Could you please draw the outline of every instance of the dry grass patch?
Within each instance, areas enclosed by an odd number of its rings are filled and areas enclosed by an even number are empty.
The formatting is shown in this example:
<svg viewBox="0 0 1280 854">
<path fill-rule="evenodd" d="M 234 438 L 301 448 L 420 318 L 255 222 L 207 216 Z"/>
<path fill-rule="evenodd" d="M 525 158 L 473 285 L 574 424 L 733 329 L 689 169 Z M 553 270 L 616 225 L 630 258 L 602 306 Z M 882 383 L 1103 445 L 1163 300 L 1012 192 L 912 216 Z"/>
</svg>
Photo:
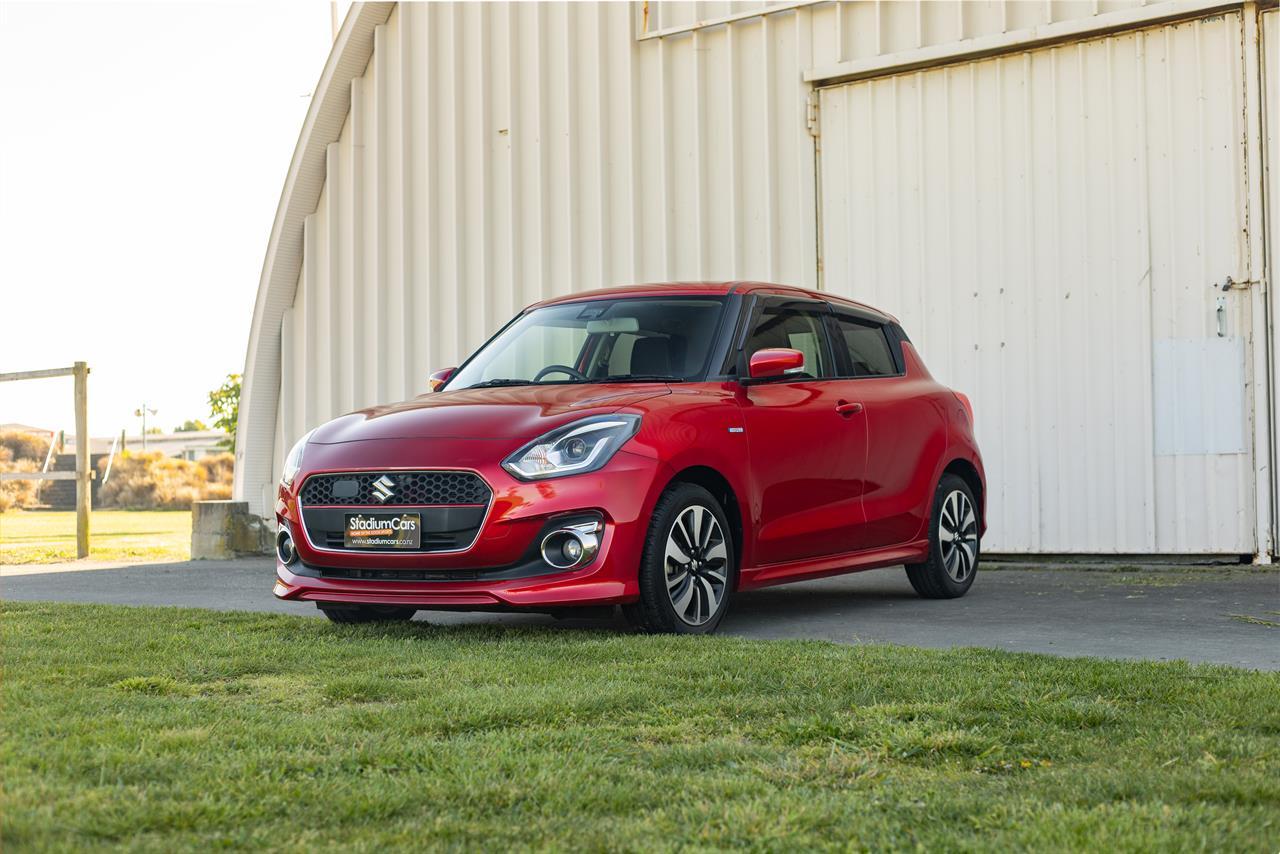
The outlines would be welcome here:
<svg viewBox="0 0 1280 854">
<path fill-rule="evenodd" d="M 234 456 L 228 453 L 211 456 L 194 462 L 167 456 L 159 452 L 132 453 L 127 451 L 116 459 L 109 479 L 100 488 L 98 499 L 102 506 L 126 509 L 189 510 L 194 501 L 230 498 Z M 107 460 L 99 462 L 99 477 L 104 476 Z"/>
<path fill-rule="evenodd" d="M 49 440 L 39 435 L 18 431 L 0 431 L 0 472 L 38 472 L 50 447 Z M 0 481 L 0 514 L 12 509 L 35 506 L 39 501 L 40 481 Z"/>
</svg>

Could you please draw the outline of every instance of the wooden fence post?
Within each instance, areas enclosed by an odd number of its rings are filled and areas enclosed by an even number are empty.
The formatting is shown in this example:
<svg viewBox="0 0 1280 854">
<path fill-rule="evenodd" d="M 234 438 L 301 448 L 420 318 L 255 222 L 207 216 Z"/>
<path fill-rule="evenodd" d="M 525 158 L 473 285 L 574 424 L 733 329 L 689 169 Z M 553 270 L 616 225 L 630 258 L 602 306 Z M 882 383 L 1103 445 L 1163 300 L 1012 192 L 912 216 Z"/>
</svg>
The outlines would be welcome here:
<svg viewBox="0 0 1280 854">
<path fill-rule="evenodd" d="M 76 434 L 76 507 L 77 517 L 76 526 L 77 558 L 86 558 L 89 554 L 91 495 L 90 443 L 87 414 L 87 378 L 89 371 L 86 362 L 75 362 L 73 367 Z"/>
</svg>

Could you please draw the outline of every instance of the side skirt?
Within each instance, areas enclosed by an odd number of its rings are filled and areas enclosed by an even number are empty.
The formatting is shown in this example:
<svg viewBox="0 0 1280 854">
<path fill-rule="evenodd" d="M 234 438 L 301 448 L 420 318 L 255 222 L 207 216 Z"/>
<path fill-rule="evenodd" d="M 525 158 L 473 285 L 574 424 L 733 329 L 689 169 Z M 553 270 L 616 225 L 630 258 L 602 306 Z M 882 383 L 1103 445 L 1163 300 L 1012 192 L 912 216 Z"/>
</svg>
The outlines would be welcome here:
<svg viewBox="0 0 1280 854">
<path fill-rule="evenodd" d="M 740 570 L 739 589 L 747 590 L 803 580 L 807 580 L 896 565 L 921 562 L 928 554 L 928 539 L 921 539 L 899 546 L 770 565 Z"/>
</svg>

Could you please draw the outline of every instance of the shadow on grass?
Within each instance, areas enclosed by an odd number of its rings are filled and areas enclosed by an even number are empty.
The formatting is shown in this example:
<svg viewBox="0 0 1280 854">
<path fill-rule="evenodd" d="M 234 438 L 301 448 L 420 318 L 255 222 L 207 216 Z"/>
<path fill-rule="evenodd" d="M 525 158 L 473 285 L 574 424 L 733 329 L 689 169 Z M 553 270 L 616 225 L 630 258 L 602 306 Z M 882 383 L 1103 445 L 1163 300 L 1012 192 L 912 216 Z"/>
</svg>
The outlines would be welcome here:
<svg viewBox="0 0 1280 854">
<path fill-rule="evenodd" d="M 621 618 L 614 622 L 574 618 L 552 623 L 531 625 L 523 624 L 518 625 L 485 623 L 441 624 L 419 619 L 409 622 L 342 625 L 323 622 L 320 631 L 325 635 L 364 638 L 415 640 L 427 642 L 448 641 L 456 643 L 497 644 L 534 641 L 544 641 L 552 643 L 599 641 L 628 637 L 645 637 L 644 633 L 631 629 Z"/>
<path fill-rule="evenodd" d="M 64 534 L 52 533 L 47 533 L 36 535 L 3 535 L 2 539 L 5 544 L 31 544 L 35 543 L 64 544 L 69 539 L 74 539 L 75 534 L 73 530 Z M 91 536 L 93 540 L 115 539 L 137 537 L 183 537 L 186 533 L 179 531 L 164 530 L 146 531 L 142 530 L 134 531 L 111 531 L 99 532 L 91 529 Z"/>
</svg>

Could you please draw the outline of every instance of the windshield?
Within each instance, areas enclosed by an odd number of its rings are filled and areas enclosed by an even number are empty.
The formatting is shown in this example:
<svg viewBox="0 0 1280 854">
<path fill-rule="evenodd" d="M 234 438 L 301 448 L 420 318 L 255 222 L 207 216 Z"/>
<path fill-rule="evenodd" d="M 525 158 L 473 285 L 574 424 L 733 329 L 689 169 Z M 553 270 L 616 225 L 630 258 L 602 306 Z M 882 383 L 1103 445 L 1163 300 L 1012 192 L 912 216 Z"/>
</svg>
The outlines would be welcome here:
<svg viewBox="0 0 1280 854">
<path fill-rule="evenodd" d="M 717 297 L 656 297 L 589 301 L 548 306 L 524 314 L 473 356 L 446 384 L 445 391 L 472 387 L 545 383 L 619 382 L 651 380 L 687 381 L 703 377 L 725 300 Z"/>
</svg>

